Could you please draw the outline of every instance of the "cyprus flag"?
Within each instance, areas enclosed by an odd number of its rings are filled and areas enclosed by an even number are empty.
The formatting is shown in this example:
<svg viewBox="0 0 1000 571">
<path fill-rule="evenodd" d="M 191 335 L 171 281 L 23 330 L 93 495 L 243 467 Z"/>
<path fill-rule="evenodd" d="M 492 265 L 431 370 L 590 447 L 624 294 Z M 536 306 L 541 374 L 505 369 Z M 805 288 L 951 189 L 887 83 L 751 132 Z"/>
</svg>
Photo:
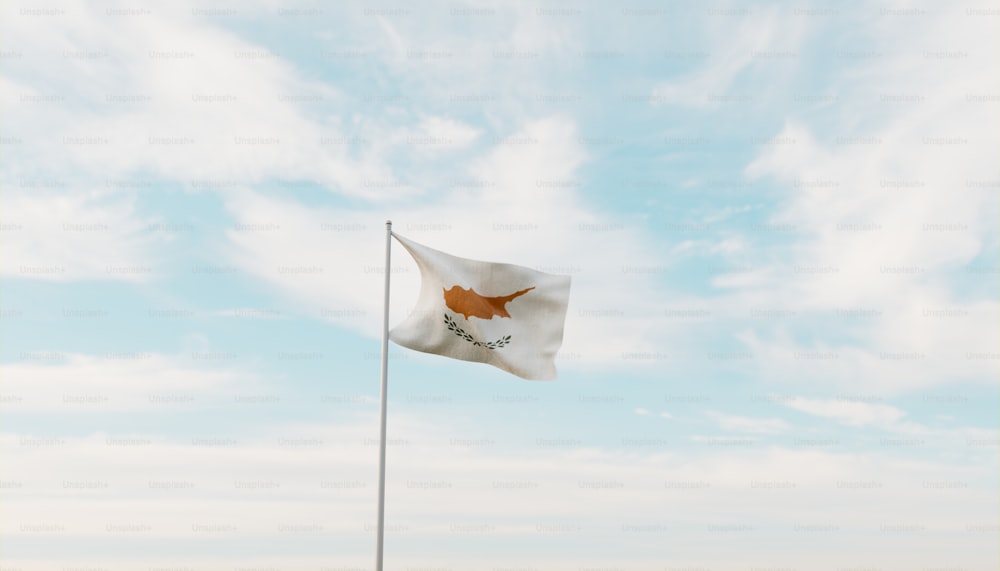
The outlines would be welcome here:
<svg viewBox="0 0 1000 571">
<path fill-rule="evenodd" d="M 393 234 L 415 260 L 421 272 L 422 283 L 417 305 L 405 320 L 390 331 L 389 338 L 397 344 L 412 349 L 468 361 L 487 363 L 525 379 L 544 380 L 556 378 L 554 358 L 561 344 L 571 280 L 569 276 L 554 275 L 515 265 L 478 261 L 452 256 Z"/>
</svg>

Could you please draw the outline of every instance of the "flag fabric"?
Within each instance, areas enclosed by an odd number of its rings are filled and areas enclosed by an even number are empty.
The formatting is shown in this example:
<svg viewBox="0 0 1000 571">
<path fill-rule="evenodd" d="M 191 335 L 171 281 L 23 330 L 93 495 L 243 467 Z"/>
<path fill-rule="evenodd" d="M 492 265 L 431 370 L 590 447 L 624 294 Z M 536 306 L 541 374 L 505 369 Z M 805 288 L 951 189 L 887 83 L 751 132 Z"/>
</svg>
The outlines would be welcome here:
<svg viewBox="0 0 1000 571">
<path fill-rule="evenodd" d="M 547 380 L 556 378 L 554 359 L 562 341 L 571 280 L 569 276 L 551 274 L 516 265 L 479 261 L 453 256 L 417 243 L 393 233 L 415 260 L 420 270 L 422 283 L 417 305 L 407 318 L 389 332 L 389 338 L 398 345 L 419 351 L 469 361 L 486 363 L 523 378 L 533 380 Z"/>
</svg>

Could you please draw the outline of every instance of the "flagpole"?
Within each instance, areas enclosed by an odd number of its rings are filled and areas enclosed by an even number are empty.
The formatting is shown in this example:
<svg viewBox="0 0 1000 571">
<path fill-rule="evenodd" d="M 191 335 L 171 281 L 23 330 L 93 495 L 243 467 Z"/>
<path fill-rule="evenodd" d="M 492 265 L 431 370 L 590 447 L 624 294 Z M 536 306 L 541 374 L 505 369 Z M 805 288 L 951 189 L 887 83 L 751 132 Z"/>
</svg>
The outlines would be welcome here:
<svg viewBox="0 0 1000 571">
<path fill-rule="evenodd" d="M 382 571 L 383 567 L 384 504 L 385 500 L 385 469 L 386 447 L 387 387 L 388 352 L 389 306 L 390 264 L 392 225 L 391 220 L 386 220 L 386 241 L 384 275 L 384 301 L 381 355 L 380 423 L 380 438 L 378 508 L 375 571 Z"/>
</svg>

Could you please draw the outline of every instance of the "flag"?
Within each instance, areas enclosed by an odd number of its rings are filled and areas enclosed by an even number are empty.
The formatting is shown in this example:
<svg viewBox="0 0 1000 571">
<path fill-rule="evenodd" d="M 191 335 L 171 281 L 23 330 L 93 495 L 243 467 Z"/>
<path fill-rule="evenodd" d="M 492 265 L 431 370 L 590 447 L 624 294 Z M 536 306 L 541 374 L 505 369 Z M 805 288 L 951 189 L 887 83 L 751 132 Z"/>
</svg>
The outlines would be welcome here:
<svg viewBox="0 0 1000 571">
<path fill-rule="evenodd" d="M 551 274 L 516 265 L 479 261 L 453 256 L 417 243 L 393 233 L 414 259 L 420 270 L 422 283 L 417 305 L 407 318 L 389 332 L 389 338 L 397 344 L 415 350 L 468 361 L 487 363 L 525 379 L 544 380 L 557 378 L 554 359 L 562 341 L 571 277 Z"/>
</svg>

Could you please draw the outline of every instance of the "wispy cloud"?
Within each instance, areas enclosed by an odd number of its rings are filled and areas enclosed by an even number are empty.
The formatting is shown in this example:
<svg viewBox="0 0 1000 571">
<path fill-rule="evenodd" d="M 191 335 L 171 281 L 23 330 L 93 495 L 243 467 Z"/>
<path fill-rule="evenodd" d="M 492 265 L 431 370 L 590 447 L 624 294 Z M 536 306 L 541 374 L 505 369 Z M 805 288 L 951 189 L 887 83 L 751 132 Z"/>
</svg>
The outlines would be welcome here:
<svg viewBox="0 0 1000 571">
<path fill-rule="evenodd" d="M 797 57 L 804 23 L 802 19 L 789 18 L 776 9 L 762 10 L 758 8 L 739 18 L 710 18 L 703 21 L 710 27 L 707 31 L 714 41 L 707 42 L 711 49 L 705 49 L 708 56 L 704 66 L 680 78 L 663 82 L 656 86 L 651 97 L 655 104 L 678 105 L 702 108 L 710 108 L 734 102 L 745 103 L 760 98 L 760 92 L 738 93 L 732 90 L 740 75 L 752 67 L 755 62 L 772 62 L 784 59 L 790 61 Z M 720 10 L 739 10 L 734 7 Z"/>
<path fill-rule="evenodd" d="M 39 350 L 22 353 L 20 362 L 0 364 L 0 372 L 5 378 L 0 408 L 11 414 L 42 411 L 69 414 L 102 414 L 125 411 L 135 413 L 168 412 L 180 407 L 186 410 L 192 407 L 216 406 L 242 394 L 248 394 L 264 386 L 259 377 L 237 367 L 220 365 L 234 361 L 236 353 L 205 348 L 182 355 L 169 355 L 140 351 L 110 351 L 102 355 L 91 355 L 48 350 Z"/>
<path fill-rule="evenodd" d="M 723 430 L 734 432 L 741 432 L 753 434 L 776 434 L 788 431 L 792 426 L 783 420 L 776 418 L 756 418 L 725 414 L 720 412 L 712 411 L 707 413 L 709 417 L 716 421 Z"/>
<path fill-rule="evenodd" d="M 890 425 L 902 419 L 906 413 L 894 406 L 883 404 L 842 400 L 796 398 L 782 401 L 785 405 L 793 409 L 819 416 L 833 419 L 846 425 L 859 427 L 873 425 L 882 427 Z"/>
<path fill-rule="evenodd" d="M 163 234 L 150 231 L 158 222 L 157 218 L 140 216 L 136 213 L 132 201 L 104 190 L 84 191 L 68 187 L 70 182 L 61 178 L 49 178 L 41 172 L 12 184 L 15 188 L 4 191 L 3 239 L 0 245 L 0 274 L 10 278 L 61 282 L 80 280 L 147 282 L 162 273 L 155 255 L 156 246 L 163 243 Z"/>
</svg>

